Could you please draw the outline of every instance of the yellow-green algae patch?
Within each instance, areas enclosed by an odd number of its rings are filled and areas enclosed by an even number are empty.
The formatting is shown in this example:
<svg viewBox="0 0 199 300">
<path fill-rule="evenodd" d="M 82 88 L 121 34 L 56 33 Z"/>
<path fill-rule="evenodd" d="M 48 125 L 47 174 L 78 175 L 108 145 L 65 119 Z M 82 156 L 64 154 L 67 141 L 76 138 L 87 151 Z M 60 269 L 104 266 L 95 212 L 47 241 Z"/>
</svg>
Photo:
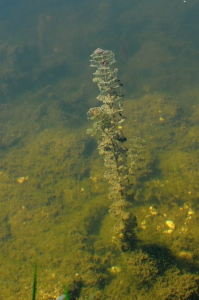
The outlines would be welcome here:
<svg viewBox="0 0 199 300">
<path fill-rule="evenodd" d="M 193 265 L 198 266 L 198 219 L 197 200 L 198 196 L 197 185 L 198 174 L 196 161 L 198 150 L 192 146 L 193 136 L 190 132 L 196 132 L 194 121 L 195 115 L 186 116 L 175 102 L 158 94 L 148 94 L 142 98 L 125 101 L 128 120 L 124 126 L 129 138 L 135 134 L 145 139 L 147 145 L 145 159 L 142 168 L 133 178 L 135 199 L 133 203 L 133 208 L 137 221 L 135 248 L 131 253 L 121 254 L 114 242 L 112 231 L 113 223 L 108 214 L 109 205 L 108 194 L 108 186 L 103 177 L 104 172 L 103 161 L 98 155 L 95 142 L 85 134 L 86 128 L 72 129 L 60 116 L 59 106 L 50 101 L 44 115 L 36 104 L 28 106 L 21 100 L 12 106 L 2 106 L 1 114 L 8 117 L 1 148 L 0 183 L 0 229 L 1 263 L 0 270 L 1 290 L 6 299 L 28 299 L 31 294 L 32 275 L 34 262 L 38 263 L 38 299 L 53 299 L 61 294 L 63 284 L 67 285 L 72 299 L 88 299 L 93 294 L 94 299 L 115 299 L 115 295 L 120 298 L 131 299 L 137 297 L 151 299 L 166 299 L 174 293 L 186 300 L 197 290 L 197 279 Z M 167 219 L 175 224 L 174 231 L 168 234 Z M 20 119 L 20 111 L 23 107 L 24 117 Z M 20 177 L 28 178 L 22 182 L 17 182 Z M 182 137 L 186 138 L 186 143 L 180 141 Z M 159 117 L 164 118 L 165 122 L 160 122 Z M 115 273 L 111 270 L 121 270 Z M 170 286 L 175 286 L 172 292 Z"/>
</svg>

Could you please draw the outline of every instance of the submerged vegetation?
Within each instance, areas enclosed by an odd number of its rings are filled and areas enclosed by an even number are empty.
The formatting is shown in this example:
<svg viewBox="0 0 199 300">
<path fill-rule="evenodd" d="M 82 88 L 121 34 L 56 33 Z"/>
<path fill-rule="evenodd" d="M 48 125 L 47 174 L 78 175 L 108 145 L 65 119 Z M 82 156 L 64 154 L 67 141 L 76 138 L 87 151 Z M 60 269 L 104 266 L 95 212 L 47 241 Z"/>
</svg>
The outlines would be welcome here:
<svg viewBox="0 0 199 300">
<path fill-rule="evenodd" d="M 168 298 L 175 294 L 184 299 L 194 299 L 198 289 L 197 283 L 198 257 L 198 235 L 197 231 L 198 217 L 197 204 L 198 194 L 197 187 L 198 169 L 195 163 L 197 155 L 194 143 L 196 129 L 191 120 L 197 114 L 196 110 L 188 116 L 179 106 L 158 94 L 149 94 L 140 99 L 124 102 L 128 120 L 123 126 L 128 139 L 133 135 L 142 136 L 146 141 L 147 146 L 143 168 L 139 170 L 134 179 L 134 195 L 133 210 L 137 220 L 136 234 L 137 238 L 136 247 L 132 253 L 127 253 L 123 256 L 112 241 L 112 236 L 110 232 L 115 222 L 109 218 L 108 186 L 103 177 L 104 170 L 102 161 L 95 151 L 96 146 L 88 135 L 82 140 L 82 135 L 86 128 L 82 128 L 82 132 L 66 130 L 60 126 L 59 130 L 48 129 L 29 136 L 24 149 L 18 143 L 14 146 L 7 145 L 8 150 L 1 162 L 1 198 L 6 201 L 7 216 L 5 220 L 5 201 L 1 202 L 1 241 L 2 257 L 8 242 L 10 249 L 21 249 L 14 253 L 8 251 L 9 258 L 17 263 L 11 269 L 9 260 L 3 260 L 12 283 L 12 288 L 7 289 L 9 283 L 2 285 L 2 291 L 10 297 L 17 294 L 19 299 L 29 298 L 31 286 L 27 291 L 28 281 L 19 283 L 19 278 L 27 275 L 27 262 L 37 257 L 40 271 L 39 282 L 37 286 L 37 298 L 46 299 L 63 294 L 63 283 L 67 285 L 71 300 L 78 298 L 87 299 L 94 293 L 93 299 L 114 299 L 115 295 L 129 300 L 138 295 L 144 299 L 147 295 L 148 299 Z M 7 118 L 8 134 L 12 128 L 8 109 L 5 105 L 2 112 Z M 170 234 L 166 221 L 172 221 L 176 226 Z M 23 176 L 29 178 L 21 183 L 16 180 Z M 27 106 L 24 114 L 29 115 L 32 109 Z M 160 111 L 166 122 L 159 122 Z M 19 284 L 24 293 L 17 292 Z M 30 117 L 31 125 L 36 121 Z M 16 115 L 15 123 L 19 124 Z M 186 120 L 190 126 L 185 126 Z M 21 266 L 22 259 L 25 263 Z M 50 111 L 46 114 L 50 117 Z M 59 119 L 59 113 L 55 118 Z"/>
<path fill-rule="evenodd" d="M 123 95 L 121 92 L 121 86 L 123 85 L 118 78 L 117 69 L 113 69 L 112 64 L 115 63 L 115 57 L 112 51 L 104 50 L 97 48 L 92 55 L 91 66 L 96 68 L 94 80 L 92 81 L 97 82 L 100 92 L 100 93 L 97 99 L 103 102 L 102 106 L 93 108 L 88 111 L 88 115 L 90 119 L 95 121 L 92 129 L 87 130 L 92 136 L 98 134 L 99 138 L 98 143 L 98 152 L 104 156 L 104 163 L 107 169 L 104 176 L 110 185 L 110 190 L 108 198 L 112 201 L 109 212 L 115 220 L 115 224 L 112 230 L 114 243 L 123 251 L 128 251 L 134 246 L 135 240 L 134 228 L 136 225 L 136 219 L 131 210 L 133 197 L 132 192 L 132 184 L 129 179 L 129 174 L 134 173 L 139 161 L 139 157 L 142 153 L 142 147 L 137 143 L 132 145 L 132 148 L 127 148 L 126 143 L 127 139 L 123 133 L 121 124 L 125 121 L 125 117 L 122 114 L 123 110 L 123 106 L 121 102 Z M 131 161 L 128 167 L 128 159 Z"/>
<path fill-rule="evenodd" d="M 2 114 L 7 120 L 7 131 L 4 135 L 1 157 L 1 218 L 1 241 L 2 257 L 5 257 L 6 245 L 9 244 L 9 249 L 21 249 L 15 253 L 8 251 L 9 260 L 3 260 L 7 271 L 7 276 L 2 266 L 1 275 L 10 279 L 2 286 L 2 292 L 12 300 L 12 295 L 18 295 L 18 299 L 29 298 L 31 287 L 25 279 L 20 283 L 19 278 L 27 277 L 27 264 L 37 257 L 41 274 L 37 287 L 37 299 L 50 299 L 63 294 L 63 283 L 67 286 L 71 300 L 77 299 L 89 299 L 93 294 L 93 299 L 115 299 L 116 294 L 119 298 L 132 299 L 138 296 L 142 299 L 171 299 L 175 295 L 183 299 L 195 299 L 198 292 L 198 216 L 197 205 L 198 193 L 197 182 L 199 175 L 196 163 L 197 155 L 197 132 L 195 122 L 198 112 L 197 108 L 188 114 L 176 103 L 159 94 L 148 93 L 143 98 L 124 101 L 124 105 L 127 119 L 122 125 L 128 140 L 134 135 L 144 137 L 147 145 L 145 157 L 142 168 L 132 177 L 134 198 L 133 203 L 133 212 L 136 217 L 137 225 L 135 229 L 136 239 L 135 248 L 122 254 L 112 241 L 111 230 L 114 226 L 114 220 L 109 218 L 108 184 L 103 179 L 104 173 L 103 162 L 97 154 L 93 138 L 83 135 L 86 129 L 74 130 L 65 126 L 60 119 L 60 110 L 59 103 L 48 102 L 49 109 L 41 113 L 43 105 L 32 114 L 34 106 L 26 105 L 26 100 L 12 106 L 15 112 L 15 120 L 10 115 L 10 105 L 2 105 Z M 11 144 L 13 120 L 16 125 L 14 134 L 18 135 L 17 141 Z M 51 119 L 52 125 L 43 130 L 36 124 L 44 124 L 47 119 Z M 29 126 L 33 127 L 31 134 L 23 136 L 21 132 L 25 134 Z M 22 107 L 25 108 L 22 119 L 20 112 Z M 14 260 L 17 264 L 10 266 L 10 260 Z M 20 183 L 17 178 L 28 178 Z M 18 292 L 19 283 L 23 291 Z M 30 125 L 25 126 L 27 117 Z M 171 228 L 166 224 L 175 224 Z M 5 202 L 7 217 L 5 219 Z"/>
<path fill-rule="evenodd" d="M 33 283 L 32 292 L 32 300 L 36 300 L 36 296 L 37 284 L 37 265 L 35 262 L 34 269 Z"/>
<path fill-rule="evenodd" d="M 18 12 L 22 21 L 12 17 L 16 7 L 15 3 L 7 8 L 9 12 L 6 20 L 6 10 L 0 10 L 4 14 L 0 22 L 2 36 L 0 70 L 0 258 L 1 300 L 16 300 L 33 299 L 51 300 L 60 297 L 72 300 L 92 300 L 139 299 L 143 300 L 198 299 L 199 266 L 198 205 L 199 196 L 198 185 L 199 178 L 198 163 L 199 146 L 198 67 L 198 48 L 195 39 L 197 28 L 190 18 L 198 22 L 198 16 L 191 13 L 197 11 L 198 1 L 180 2 L 176 0 L 165 2 L 164 8 L 161 1 L 124 1 L 121 8 L 121 1 L 96 1 L 86 1 L 86 11 L 81 9 L 85 2 L 63 1 L 44 1 L 42 5 L 22 0 Z M 105 171 L 103 159 L 99 157 L 95 138 L 86 135 L 86 110 L 96 105 L 94 86 L 89 82 L 88 54 L 95 45 L 105 45 L 116 51 L 120 73 L 124 86 L 120 92 L 121 84 L 115 71 L 108 94 L 112 99 L 121 101 L 125 92 L 124 106 L 114 106 L 116 122 L 115 128 L 103 106 L 92 109 L 89 116 L 98 122 L 102 120 L 110 125 L 108 130 L 115 143 L 107 143 L 104 137 L 98 145 L 107 158 L 105 162 L 108 166 L 111 158 L 111 146 L 116 146 L 117 158 L 124 166 L 127 152 L 132 147 L 124 145 L 134 137 L 142 137 L 146 142 L 145 154 L 140 167 L 132 166 L 132 173 L 118 164 L 116 174 L 114 167 L 104 176 Z M 114 203 L 123 200 L 125 212 L 117 205 L 120 214 L 116 215 Z M 32 287 L 32 265 L 38 261 L 38 277 L 35 267 Z M 107 134 L 100 122 L 97 133 Z M 103 89 L 102 100 L 107 100 L 107 88 Z M 112 174 L 117 179 L 116 186 L 111 179 Z M 103 76 L 103 67 L 96 77 Z M 118 176 L 125 178 L 126 174 L 129 179 L 128 183 Z M 130 154 L 136 156 L 136 147 Z M 99 12 L 99 19 L 92 11 Z M 67 291 L 62 288 L 67 285 Z"/>
<path fill-rule="evenodd" d="M 172 233 L 176 230 L 176 224 L 172 221 L 168 219 L 168 208 L 165 207 L 164 213 L 159 211 L 159 205 L 150 205 L 148 214 L 143 217 L 140 227 L 143 231 L 148 231 L 150 241 L 147 246 L 147 241 L 143 239 L 137 240 L 142 237 L 138 234 L 136 218 L 132 212 L 132 208 L 135 204 L 135 199 L 132 192 L 132 184 L 130 181 L 130 173 L 134 175 L 139 168 L 139 162 L 143 160 L 143 145 L 134 138 L 134 143 L 131 148 L 122 145 L 128 140 L 123 133 L 123 129 L 121 125 L 125 119 L 123 115 L 123 107 L 121 100 L 123 96 L 120 90 L 122 85 L 117 75 L 117 69 L 113 69 L 112 65 L 115 61 L 114 54 L 108 50 L 104 50 L 97 48 L 91 56 L 91 66 L 96 68 L 93 81 L 97 83 L 101 94 L 96 98 L 103 102 L 102 106 L 91 108 L 88 112 L 89 119 L 94 120 L 93 129 L 87 130 L 92 136 L 98 134 L 98 147 L 99 153 L 104 155 L 104 163 L 107 169 L 104 176 L 110 185 L 110 189 L 109 198 L 111 202 L 109 213 L 113 215 L 115 223 L 114 228 L 110 231 L 113 233 L 112 242 L 116 244 L 123 253 L 123 260 L 126 260 L 127 266 L 123 263 L 123 268 L 128 268 L 134 281 L 134 286 L 135 290 L 127 296 L 133 297 L 138 293 L 145 298 L 147 292 L 147 299 L 159 299 L 170 299 L 174 298 L 179 299 L 195 299 L 199 291 L 199 278 L 197 275 L 183 274 L 181 265 L 175 269 L 169 261 L 173 254 L 171 253 L 164 257 L 164 253 L 168 252 L 163 240 L 163 246 L 157 242 L 151 244 L 151 238 L 157 230 L 164 235 L 169 235 L 173 234 L 176 236 L 187 232 L 189 221 L 195 213 L 189 203 L 184 203 L 183 207 L 178 209 L 184 212 L 176 214 L 180 217 L 181 221 L 178 220 L 178 230 L 177 234 Z M 192 254 L 188 251 L 182 251 L 177 254 L 182 259 L 193 259 Z M 121 272 L 120 266 L 113 266 L 109 269 L 112 274 L 117 275 Z M 161 259 L 156 254 L 161 249 L 165 262 L 166 268 L 161 265 Z M 165 117 L 159 116 L 159 124 L 164 124 L 166 115 L 164 112 Z M 148 218 L 153 219 L 154 226 L 149 226 Z M 172 279 L 167 280 L 167 273 Z M 132 157 L 128 165 L 128 157 Z M 139 214 L 139 205 L 137 208 L 137 214 Z M 142 185 L 144 182 L 143 180 L 140 188 L 143 189 Z M 157 289 L 158 285 L 162 287 Z M 162 110 L 158 112 L 162 114 Z M 172 116 L 170 111 L 169 116 Z"/>
<path fill-rule="evenodd" d="M 114 226 L 114 221 L 109 216 L 108 184 L 104 180 L 103 160 L 97 155 L 94 139 L 83 134 L 87 129 L 73 130 L 64 125 L 60 119 L 59 103 L 48 103 L 49 109 L 41 114 L 42 105 L 32 114 L 34 106 L 26 105 L 26 100 L 13 104 L 15 120 L 10 114 L 11 105 L 3 105 L 1 113 L 7 120 L 7 133 L 4 133 L 3 145 L 1 151 L 1 222 L 1 244 L 2 254 L 1 279 L 7 278 L 2 287 L 2 291 L 10 300 L 14 294 L 21 300 L 30 297 L 31 287 L 28 280 L 27 265 L 37 256 L 40 272 L 37 288 L 37 299 L 50 299 L 63 294 L 63 283 L 67 286 L 71 300 L 77 299 L 89 299 L 93 294 L 93 299 L 115 299 L 116 294 L 118 298 L 133 299 L 138 296 L 142 299 L 171 299 L 175 295 L 183 299 L 195 299 L 198 292 L 198 208 L 197 204 L 198 194 L 197 182 L 199 176 L 196 162 L 197 156 L 197 127 L 194 120 L 199 113 L 197 108 L 187 114 L 177 103 L 159 94 L 148 93 L 143 98 L 124 101 L 124 105 L 127 119 L 122 125 L 128 139 L 135 135 L 144 137 L 147 145 L 145 157 L 142 168 L 132 177 L 134 198 L 133 203 L 133 212 L 137 219 L 135 249 L 123 255 L 112 241 L 111 230 Z M 11 144 L 13 121 L 16 125 L 14 134 L 19 135 L 17 141 Z M 44 124 L 47 119 L 51 119 L 52 125 L 42 130 L 42 125 L 39 129 L 37 124 Z M 29 126 L 34 128 L 29 135 L 25 134 Z M 19 251 L 6 251 L 9 243 L 9 249 L 19 249 Z M 20 183 L 17 179 L 23 177 L 28 178 Z M 24 110 L 22 119 L 20 113 L 22 106 Z M 10 260 L 15 260 L 15 264 L 10 265 Z M 30 125 L 25 126 L 27 117 Z M 2 260 L 8 254 L 9 260 Z M 171 228 L 166 224 L 176 225 Z M 21 283 L 18 278 L 24 278 Z M 165 119 L 160 121 L 160 117 Z M 18 291 L 19 286 L 22 291 Z M 21 261 L 25 262 L 22 266 Z"/>
</svg>

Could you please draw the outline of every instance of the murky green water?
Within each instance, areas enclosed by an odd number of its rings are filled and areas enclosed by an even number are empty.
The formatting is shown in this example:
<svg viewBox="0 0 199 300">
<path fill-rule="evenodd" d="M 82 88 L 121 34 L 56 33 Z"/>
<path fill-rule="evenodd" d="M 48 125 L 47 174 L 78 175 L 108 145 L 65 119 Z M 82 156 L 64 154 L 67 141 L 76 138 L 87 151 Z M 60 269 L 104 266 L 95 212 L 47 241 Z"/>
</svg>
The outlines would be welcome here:
<svg viewBox="0 0 199 300">
<path fill-rule="evenodd" d="M 198 87 L 199 69 L 199 41 L 198 0 L 157 1 L 153 0 L 93 1 L 89 0 L 77 1 L 5 1 L 0 2 L 0 222 L 0 283 L 2 300 L 31 299 L 34 262 L 38 265 L 37 299 L 54 299 L 63 293 L 63 284 L 68 287 L 71 300 L 102 299 L 106 300 L 125 299 L 198 299 L 199 243 L 198 219 L 199 215 L 198 201 L 199 197 L 198 183 L 199 179 L 198 163 L 199 151 L 199 91 Z M 124 84 L 124 114 L 127 118 L 122 128 L 128 139 L 135 135 L 145 139 L 147 147 L 143 165 L 134 178 L 133 212 L 137 220 L 135 248 L 130 252 L 122 253 L 113 242 L 111 230 L 114 223 L 109 214 L 108 185 L 103 176 L 105 171 L 103 159 L 97 152 L 97 141 L 86 134 L 86 129 L 91 126 L 86 114 L 89 108 L 100 105 L 95 98 L 99 93 L 92 79 L 93 70 L 89 66 L 90 54 L 98 47 L 115 52 L 120 79 Z"/>
</svg>

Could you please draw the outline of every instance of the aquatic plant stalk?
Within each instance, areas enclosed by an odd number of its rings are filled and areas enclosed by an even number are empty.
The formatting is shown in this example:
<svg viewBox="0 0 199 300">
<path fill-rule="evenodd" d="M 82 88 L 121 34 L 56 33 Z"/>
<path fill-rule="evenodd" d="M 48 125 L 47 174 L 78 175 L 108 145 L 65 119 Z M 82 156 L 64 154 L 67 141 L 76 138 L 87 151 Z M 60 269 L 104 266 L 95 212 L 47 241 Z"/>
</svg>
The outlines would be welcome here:
<svg viewBox="0 0 199 300">
<path fill-rule="evenodd" d="M 129 174 L 133 164 L 134 164 L 134 158 L 128 167 L 128 153 L 130 158 L 132 158 L 132 151 L 123 145 L 127 140 L 123 133 L 121 124 L 125 121 L 125 117 L 123 115 L 123 110 L 122 101 L 123 95 L 121 91 L 122 84 L 118 77 L 118 69 L 111 66 L 115 63 L 115 57 L 112 51 L 97 48 L 91 56 L 91 67 L 96 68 L 93 81 L 97 83 L 100 93 L 97 98 L 103 104 L 99 107 L 91 108 L 88 112 L 88 118 L 94 121 L 93 128 L 86 131 L 92 136 L 96 134 L 99 136 L 98 145 L 99 154 L 104 155 L 104 164 L 107 169 L 104 175 L 110 185 L 110 189 L 109 198 L 112 202 L 109 212 L 115 218 L 115 225 L 112 231 L 113 233 L 113 240 L 123 252 L 132 248 L 135 237 L 134 229 L 136 225 L 136 219 L 132 211 L 132 205 L 131 203 L 132 197 L 131 193 L 132 189 L 132 185 L 129 181 Z"/>
<path fill-rule="evenodd" d="M 37 283 L 37 265 L 35 262 L 34 269 L 33 283 L 32 292 L 32 300 L 35 300 L 36 298 Z"/>
<path fill-rule="evenodd" d="M 64 288 L 65 299 L 67 300 L 71 300 L 70 299 L 67 287 L 64 285 L 63 289 Z"/>
</svg>

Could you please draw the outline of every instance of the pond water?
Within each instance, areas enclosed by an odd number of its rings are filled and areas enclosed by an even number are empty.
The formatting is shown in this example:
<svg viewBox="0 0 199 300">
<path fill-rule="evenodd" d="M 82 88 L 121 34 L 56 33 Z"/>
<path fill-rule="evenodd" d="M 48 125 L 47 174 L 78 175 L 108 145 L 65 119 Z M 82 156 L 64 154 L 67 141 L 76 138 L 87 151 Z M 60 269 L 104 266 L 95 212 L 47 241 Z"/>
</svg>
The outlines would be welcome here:
<svg viewBox="0 0 199 300">
<path fill-rule="evenodd" d="M 161 299 L 198 299 L 199 243 L 199 191 L 198 187 L 199 177 L 199 90 L 198 86 L 199 70 L 199 21 L 198 16 L 199 2 L 195 0 L 175 0 L 171 1 L 157 0 L 103 0 L 99 1 L 83 0 L 43 0 L 27 1 L 1 0 L 0 5 L 0 222 L 0 274 L 1 300 L 31 299 L 34 267 L 37 262 L 37 290 L 36 299 L 57 299 L 64 294 L 63 286 L 67 286 L 70 300 Z M 143 139 L 145 143 L 140 165 L 130 177 L 133 186 L 127 197 L 130 204 L 129 210 L 135 218 L 130 239 L 131 247 L 126 251 L 119 246 L 114 235 L 114 225 L 108 179 L 104 177 L 106 160 L 97 150 L 100 134 L 94 137 L 87 134 L 87 129 L 93 126 L 87 115 L 88 110 L 103 104 L 95 98 L 99 95 L 99 89 L 93 79 L 94 68 L 90 68 L 90 55 L 98 48 L 113 51 L 116 61 L 112 68 L 118 68 L 118 78 L 122 83 L 123 105 L 125 121 L 119 129 L 127 139 L 126 147 L 130 148 L 128 142 L 134 137 Z M 132 154 L 137 155 L 142 151 L 135 150 Z"/>
</svg>

